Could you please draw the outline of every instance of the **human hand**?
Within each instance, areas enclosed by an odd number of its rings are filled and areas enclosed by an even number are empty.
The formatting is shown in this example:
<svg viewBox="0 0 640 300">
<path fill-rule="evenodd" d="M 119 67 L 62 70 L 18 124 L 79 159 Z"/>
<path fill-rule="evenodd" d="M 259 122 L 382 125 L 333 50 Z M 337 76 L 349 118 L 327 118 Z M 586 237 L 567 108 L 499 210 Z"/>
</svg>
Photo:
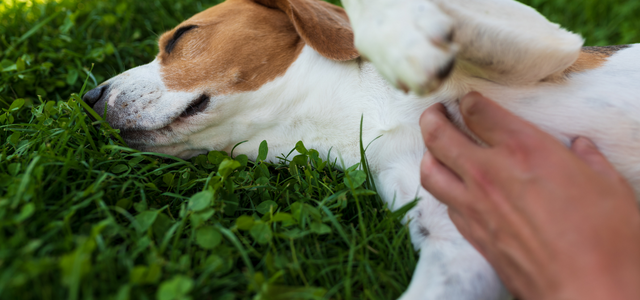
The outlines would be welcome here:
<svg viewBox="0 0 640 300">
<path fill-rule="evenodd" d="M 506 285 L 515 295 L 524 299 L 640 299 L 640 214 L 633 190 L 588 139 L 578 137 L 569 149 L 554 138 L 477 93 L 471 93 L 462 99 L 460 110 L 469 129 L 486 143 L 487 147 L 479 146 L 460 131 L 448 120 L 445 108 L 439 104 L 427 109 L 420 120 L 425 143 L 429 151 L 424 156 L 421 168 L 422 185 L 437 198 L 448 206 L 450 217 L 460 231 L 492 264 Z"/>
</svg>

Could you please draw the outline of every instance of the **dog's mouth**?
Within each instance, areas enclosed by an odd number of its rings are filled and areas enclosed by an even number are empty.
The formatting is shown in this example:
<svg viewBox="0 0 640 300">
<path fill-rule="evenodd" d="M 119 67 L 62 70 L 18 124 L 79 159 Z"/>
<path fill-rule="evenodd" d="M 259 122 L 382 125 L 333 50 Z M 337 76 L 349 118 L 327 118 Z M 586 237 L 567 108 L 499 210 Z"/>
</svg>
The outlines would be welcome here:
<svg viewBox="0 0 640 300">
<path fill-rule="evenodd" d="M 204 111 L 208 106 L 210 102 L 210 97 L 206 95 L 203 94 L 198 98 L 191 102 L 181 114 L 180 116 L 181 118 L 185 118 L 193 116 Z"/>
<path fill-rule="evenodd" d="M 157 122 L 154 126 L 150 127 L 138 126 L 122 126 L 116 129 L 120 129 L 120 135 L 130 147 L 141 150 L 148 149 L 153 149 L 157 146 L 168 146 L 184 142 L 184 135 L 179 134 L 181 131 L 186 130 L 192 126 L 190 119 L 195 116 L 205 111 L 211 102 L 211 97 L 205 94 L 203 94 L 194 99 L 184 108 L 180 114 L 169 116 L 161 122 Z"/>
<path fill-rule="evenodd" d="M 148 146 L 158 144 L 158 139 L 162 139 L 174 137 L 174 126 L 180 123 L 186 119 L 194 116 L 206 110 L 211 100 L 210 96 L 203 94 L 189 103 L 180 115 L 171 119 L 163 126 L 156 129 L 124 128 L 120 128 L 121 132 L 121 135 L 129 145 L 135 148 L 140 148 L 140 146 Z"/>
</svg>

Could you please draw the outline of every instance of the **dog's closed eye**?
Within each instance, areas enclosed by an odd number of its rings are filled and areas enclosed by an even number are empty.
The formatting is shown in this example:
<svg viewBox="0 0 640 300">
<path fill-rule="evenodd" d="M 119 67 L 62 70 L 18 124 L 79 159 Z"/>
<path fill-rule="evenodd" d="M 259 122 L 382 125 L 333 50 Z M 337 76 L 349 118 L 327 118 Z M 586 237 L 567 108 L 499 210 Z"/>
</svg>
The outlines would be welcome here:
<svg viewBox="0 0 640 300">
<path fill-rule="evenodd" d="M 191 30 L 198 27 L 197 25 L 188 25 L 190 26 L 185 26 L 180 28 L 176 30 L 173 36 L 167 43 L 165 47 L 165 53 L 170 54 L 173 50 L 182 35 Z"/>
</svg>

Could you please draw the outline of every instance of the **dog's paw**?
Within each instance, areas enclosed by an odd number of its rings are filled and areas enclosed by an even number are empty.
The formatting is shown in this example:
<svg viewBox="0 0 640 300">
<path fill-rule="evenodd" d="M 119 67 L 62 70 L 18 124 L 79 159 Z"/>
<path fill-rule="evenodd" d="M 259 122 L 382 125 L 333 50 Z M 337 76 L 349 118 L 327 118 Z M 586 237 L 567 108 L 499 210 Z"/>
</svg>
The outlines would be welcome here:
<svg viewBox="0 0 640 300">
<path fill-rule="evenodd" d="M 419 95 L 423 95 L 431 92 L 438 88 L 451 72 L 454 67 L 456 53 L 457 49 L 453 42 L 454 30 L 453 20 L 433 3 L 426 0 L 410 0 L 408 1 L 375 1 L 362 9 L 352 21 L 355 37 L 355 45 L 363 57 L 371 61 L 382 75 L 392 84 L 406 92 L 412 91 Z"/>
</svg>

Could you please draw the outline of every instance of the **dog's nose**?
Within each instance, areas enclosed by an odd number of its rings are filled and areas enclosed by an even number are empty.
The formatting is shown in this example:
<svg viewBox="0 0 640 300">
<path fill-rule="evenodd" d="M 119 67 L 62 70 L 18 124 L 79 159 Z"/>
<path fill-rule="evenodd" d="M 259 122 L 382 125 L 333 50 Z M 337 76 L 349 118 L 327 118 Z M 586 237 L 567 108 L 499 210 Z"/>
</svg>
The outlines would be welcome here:
<svg viewBox="0 0 640 300">
<path fill-rule="evenodd" d="M 82 99 L 88 104 L 92 107 L 98 102 L 101 98 L 106 96 L 106 92 L 108 89 L 108 85 L 105 84 L 97 87 L 89 91 L 84 95 Z"/>
</svg>

